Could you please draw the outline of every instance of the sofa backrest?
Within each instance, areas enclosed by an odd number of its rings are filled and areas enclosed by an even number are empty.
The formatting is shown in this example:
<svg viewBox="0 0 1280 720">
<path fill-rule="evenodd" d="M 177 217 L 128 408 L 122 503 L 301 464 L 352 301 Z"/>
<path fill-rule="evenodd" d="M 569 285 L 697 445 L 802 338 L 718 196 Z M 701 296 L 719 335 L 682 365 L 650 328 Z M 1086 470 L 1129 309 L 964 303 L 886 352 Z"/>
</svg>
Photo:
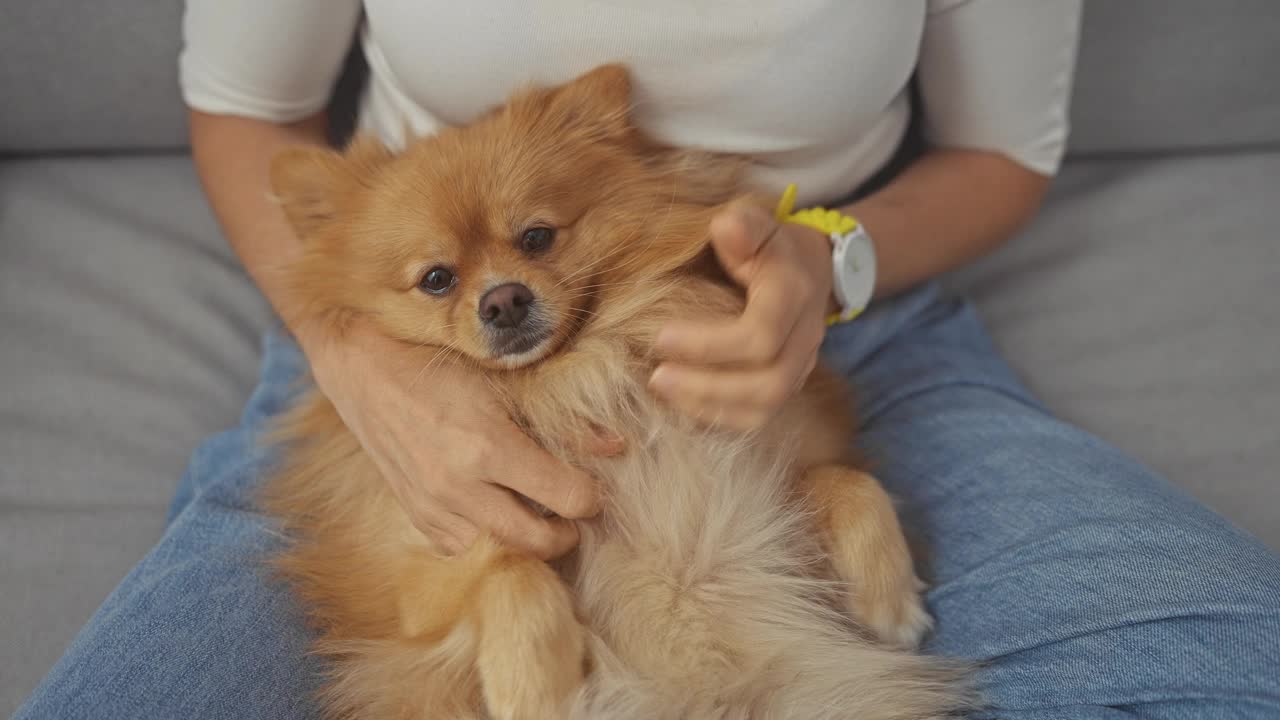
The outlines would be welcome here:
<svg viewBox="0 0 1280 720">
<path fill-rule="evenodd" d="M 1087 0 L 1073 109 L 1072 153 L 1078 154 L 1280 145 L 1280 0 Z M 110 2 L 29 0 L 2 4 L 0 22 L 0 153 L 87 152 L 176 149 L 186 144 L 184 112 L 175 82 L 182 6 L 181 0 L 114 0 Z"/>
<path fill-rule="evenodd" d="M 1071 153 L 1076 154 L 1212 149 L 1268 145 L 1280 147 L 1280 3 L 1275 0 L 1086 0 L 1072 111 Z"/>
<path fill-rule="evenodd" d="M 177 63 L 183 0 L 18 0 L 0 6 L 0 130 L 0 152 L 80 152 L 171 149 L 186 145 L 185 111 L 177 87 Z"/>
</svg>

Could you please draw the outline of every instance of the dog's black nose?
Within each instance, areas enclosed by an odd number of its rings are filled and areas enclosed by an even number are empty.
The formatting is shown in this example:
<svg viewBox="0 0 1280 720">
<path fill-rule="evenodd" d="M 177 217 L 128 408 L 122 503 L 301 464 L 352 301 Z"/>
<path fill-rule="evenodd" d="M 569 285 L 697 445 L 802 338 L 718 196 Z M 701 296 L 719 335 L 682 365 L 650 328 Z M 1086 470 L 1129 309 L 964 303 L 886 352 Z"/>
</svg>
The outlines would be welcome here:
<svg viewBox="0 0 1280 720">
<path fill-rule="evenodd" d="M 529 307 L 534 301 L 533 293 L 525 285 L 518 283 L 507 283 L 491 289 L 482 296 L 479 303 L 479 315 L 484 322 L 497 328 L 510 329 L 519 326 L 528 315 Z"/>
</svg>

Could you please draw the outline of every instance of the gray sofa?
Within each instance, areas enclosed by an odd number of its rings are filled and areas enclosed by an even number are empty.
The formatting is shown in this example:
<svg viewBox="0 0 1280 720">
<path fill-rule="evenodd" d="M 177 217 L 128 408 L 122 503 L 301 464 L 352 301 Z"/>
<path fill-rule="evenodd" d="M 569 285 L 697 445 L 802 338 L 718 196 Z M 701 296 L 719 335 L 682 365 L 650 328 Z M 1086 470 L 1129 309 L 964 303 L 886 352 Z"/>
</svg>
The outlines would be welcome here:
<svg viewBox="0 0 1280 720">
<path fill-rule="evenodd" d="M 0 12 L 0 417 L 0 714 L 13 711 L 104 597 L 160 533 L 172 488 L 199 439 L 232 423 L 254 380 L 259 336 L 272 316 L 218 234 L 184 149 L 185 126 L 175 78 L 181 4 L 176 0 L 117 0 L 111 3 L 5 3 Z M 1027 381 L 1056 411 L 1131 452 L 1275 548 L 1280 544 L 1280 178 L 1280 4 L 1272 0 L 1093 0 L 1087 6 L 1074 108 L 1072 153 L 1039 220 L 1006 249 L 950 281 L 977 300 L 999 344 Z"/>
</svg>

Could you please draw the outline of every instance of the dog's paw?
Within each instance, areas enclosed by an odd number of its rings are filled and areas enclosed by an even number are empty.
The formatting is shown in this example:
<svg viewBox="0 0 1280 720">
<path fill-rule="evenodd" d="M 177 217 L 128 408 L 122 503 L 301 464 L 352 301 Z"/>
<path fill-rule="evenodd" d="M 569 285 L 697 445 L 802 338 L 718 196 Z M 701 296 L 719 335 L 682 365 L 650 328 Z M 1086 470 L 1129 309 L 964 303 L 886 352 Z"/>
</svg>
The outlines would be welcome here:
<svg viewBox="0 0 1280 720">
<path fill-rule="evenodd" d="M 575 623 L 554 630 L 547 644 L 532 648 L 513 646 L 513 661 L 527 663 L 496 674 L 492 666 L 482 668 L 482 673 L 488 672 L 483 688 L 486 706 L 491 720 L 553 720 L 566 717 L 570 698 L 579 690 L 585 678 L 585 631 Z M 520 653 L 531 650 L 527 656 Z"/>
<path fill-rule="evenodd" d="M 913 576 L 908 582 L 894 584 L 893 588 L 870 588 L 854 589 L 850 596 L 850 609 L 855 617 L 871 632 L 878 641 L 888 646 L 905 649 L 916 649 L 933 625 L 933 620 L 925 608 L 921 595 L 924 584 Z"/>
</svg>

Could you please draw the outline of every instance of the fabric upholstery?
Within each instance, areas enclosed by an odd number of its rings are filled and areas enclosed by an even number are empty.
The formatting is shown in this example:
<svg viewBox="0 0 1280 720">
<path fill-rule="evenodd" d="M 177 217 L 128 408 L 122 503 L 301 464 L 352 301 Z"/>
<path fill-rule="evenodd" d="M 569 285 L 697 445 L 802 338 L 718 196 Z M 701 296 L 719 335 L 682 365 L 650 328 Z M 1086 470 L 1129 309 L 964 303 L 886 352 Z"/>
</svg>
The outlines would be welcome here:
<svg viewBox="0 0 1280 720">
<path fill-rule="evenodd" d="M 0 10 L 0 97 L 5 101 L 0 117 L 0 152 L 85 151 L 174 148 L 186 145 L 185 112 L 178 96 L 176 59 L 180 44 L 179 24 L 183 5 L 182 0 L 114 0 L 108 3 L 81 0 L 72 2 L 5 2 Z"/>
<path fill-rule="evenodd" d="M 1078 154 L 1263 146 L 1280 147 L 1280 83 L 1274 79 L 1280 64 L 1280 3 L 1265 0 L 1087 0 L 1085 7 L 1072 112 L 1071 150 Z"/>
</svg>

